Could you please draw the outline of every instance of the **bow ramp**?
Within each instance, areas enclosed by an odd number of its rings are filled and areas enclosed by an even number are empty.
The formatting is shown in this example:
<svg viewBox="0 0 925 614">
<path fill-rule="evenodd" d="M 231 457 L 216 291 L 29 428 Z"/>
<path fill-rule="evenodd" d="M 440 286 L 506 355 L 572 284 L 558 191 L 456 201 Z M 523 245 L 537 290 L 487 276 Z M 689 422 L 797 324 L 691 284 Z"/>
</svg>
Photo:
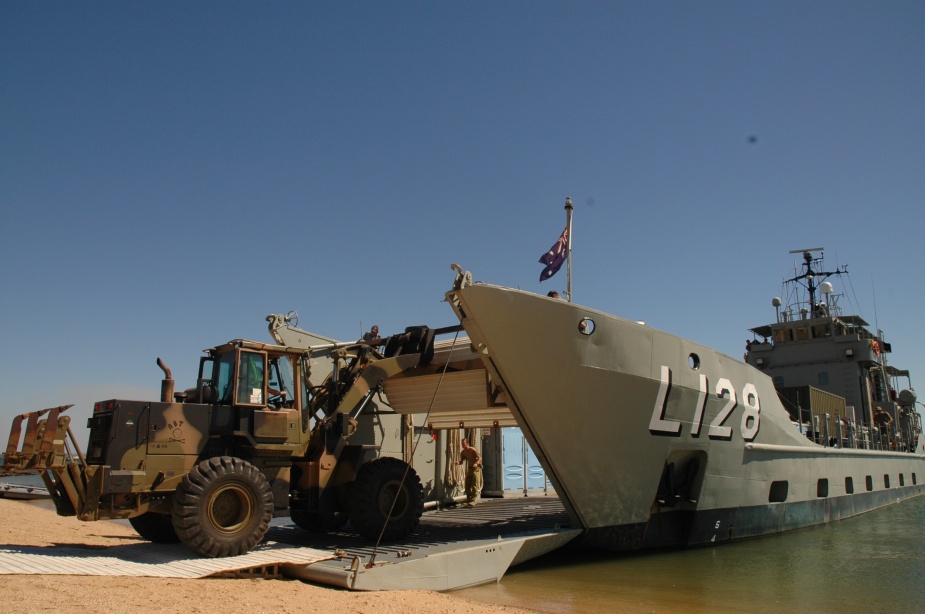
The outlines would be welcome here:
<svg viewBox="0 0 925 614">
<path fill-rule="evenodd" d="M 404 540 L 376 547 L 348 532 L 323 535 L 312 535 L 291 526 L 276 527 L 270 531 L 270 538 L 334 551 L 338 558 L 302 566 L 286 566 L 285 572 L 294 577 L 356 590 L 451 590 L 499 580 L 510 567 L 552 551 L 566 544 L 579 534 L 581 530 L 570 528 L 567 514 L 556 496 L 484 500 L 474 508 L 455 508 L 426 513 L 414 533 Z"/>
<path fill-rule="evenodd" d="M 402 540 L 376 546 L 352 531 L 349 524 L 341 531 L 328 534 L 309 533 L 282 519 L 275 520 L 263 544 L 247 555 L 213 559 L 197 557 L 181 545 L 136 544 L 103 549 L 71 547 L 39 548 L 17 546 L 0 548 L 0 574 L 89 575 L 117 575 L 190 578 L 212 577 L 288 577 L 355 590 L 451 590 L 499 580 L 510 567 L 562 547 L 581 532 L 570 527 L 567 514 L 556 496 L 484 500 L 474 508 L 449 508 L 425 513 L 415 533 Z"/>
</svg>

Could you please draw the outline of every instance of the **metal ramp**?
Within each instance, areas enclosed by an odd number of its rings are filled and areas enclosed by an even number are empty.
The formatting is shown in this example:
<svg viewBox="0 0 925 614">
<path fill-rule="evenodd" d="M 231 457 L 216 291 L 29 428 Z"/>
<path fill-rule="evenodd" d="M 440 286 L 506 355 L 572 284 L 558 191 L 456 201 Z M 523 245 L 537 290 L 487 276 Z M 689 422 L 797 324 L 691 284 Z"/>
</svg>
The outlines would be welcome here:
<svg viewBox="0 0 925 614">
<path fill-rule="evenodd" d="M 44 499 L 50 499 L 50 495 L 46 487 L 34 486 L 24 484 L 8 483 L 0 483 L 0 497 L 11 499 L 25 500 Z"/>
<path fill-rule="evenodd" d="M 403 541 L 376 546 L 347 529 L 333 534 L 313 534 L 293 526 L 287 517 L 275 520 L 264 543 L 243 556 L 214 559 L 198 557 L 180 544 L 164 545 L 145 543 L 109 547 L 75 546 L 37 547 L 0 545 L 0 575 L 27 574 L 58 575 L 108 575 L 187 578 L 216 577 L 289 577 L 356 590 L 450 590 L 499 580 L 508 568 L 561 547 L 581 532 L 569 527 L 569 519 L 558 497 L 528 497 L 512 499 L 487 499 L 472 509 L 459 507 L 425 513 L 417 530 Z"/>
<path fill-rule="evenodd" d="M 485 499 L 473 508 L 459 507 L 426 513 L 414 533 L 404 540 L 375 547 L 366 540 L 348 531 L 323 535 L 312 534 L 290 525 L 271 528 L 268 538 L 280 542 L 309 546 L 335 552 L 337 558 L 302 566 L 285 565 L 281 568 L 284 574 L 315 582 L 356 590 L 450 590 L 499 580 L 510 567 L 559 548 L 581 533 L 580 529 L 571 528 L 569 519 L 558 497 L 529 497 L 509 499 Z"/>
</svg>

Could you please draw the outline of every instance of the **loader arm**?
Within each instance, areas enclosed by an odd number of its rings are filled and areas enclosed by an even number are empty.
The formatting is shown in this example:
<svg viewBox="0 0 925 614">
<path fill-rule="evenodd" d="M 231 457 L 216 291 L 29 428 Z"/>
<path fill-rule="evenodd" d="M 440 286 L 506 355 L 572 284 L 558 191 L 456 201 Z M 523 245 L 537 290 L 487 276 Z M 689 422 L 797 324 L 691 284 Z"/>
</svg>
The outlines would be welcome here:
<svg viewBox="0 0 925 614">
<path fill-rule="evenodd" d="M 421 354 L 407 354 L 379 360 L 366 365 L 353 384 L 341 400 L 334 414 L 346 414 L 351 418 L 356 418 L 365 406 L 368 401 L 384 381 L 393 376 L 420 365 Z"/>
</svg>

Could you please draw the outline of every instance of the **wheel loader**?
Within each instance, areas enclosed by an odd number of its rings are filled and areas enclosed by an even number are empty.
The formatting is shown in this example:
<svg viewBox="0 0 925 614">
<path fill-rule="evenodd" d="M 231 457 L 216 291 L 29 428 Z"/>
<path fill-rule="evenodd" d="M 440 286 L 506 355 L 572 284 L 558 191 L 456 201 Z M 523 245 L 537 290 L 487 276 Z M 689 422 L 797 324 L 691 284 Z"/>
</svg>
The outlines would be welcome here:
<svg viewBox="0 0 925 614">
<path fill-rule="evenodd" d="M 416 326 L 371 345 L 358 342 L 325 349 L 333 369 L 318 385 L 310 377 L 311 349 L 270 344 L 238 339 L 203 351 L 195 387 L 175 393 L 171 371 L 161 359 L 157 361 L 164 373 L 160 401 L 107 400 L 95 404 L 87 425 L 91 433 L 85 454 L 75 442 L 66 405 L 15 417 L 0 474 L 40 473 L 60 516 L 76 515 L 80 520 L 127 519 L 142 537 L 159 544 L 180 541 L 198 554 L 212 558 L 244 554 L 263 540 L 273 516 L 289 515 L 295 524 L 308 531 L 331 531 L 349 521 L 356 531 L 370 540 L 394 540 L 409 534 L 420 521 L 424 500 L 422 484 L 414 469 L 398 458 L 378 457 L 377 446 L 350 444 L 350 436 L 386 378 L 427 366 L 433 356 L 434 330 Z"/>
</svg>

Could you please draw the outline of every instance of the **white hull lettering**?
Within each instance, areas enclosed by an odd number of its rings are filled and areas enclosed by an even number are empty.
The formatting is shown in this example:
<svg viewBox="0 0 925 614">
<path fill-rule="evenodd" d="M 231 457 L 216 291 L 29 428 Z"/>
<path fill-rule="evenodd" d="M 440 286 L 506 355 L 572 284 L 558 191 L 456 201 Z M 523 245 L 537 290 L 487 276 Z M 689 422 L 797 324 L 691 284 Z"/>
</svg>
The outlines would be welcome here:
<svg viewBox="0 0 925 614">
<path fill-rule="evenodd" d="M 708 435 L 712 439 L 731 439 L 732 433 L 732 428 L 728 426 L 722 426 L 737 406 L 737 401 L 735 392 L 730 381 L 726 378 L 722 378 L 717 382 L 716 391 L 716 395 L 720 398 L 727 397 L 727 401 L 710 425 Z"/>
<path fill-rule="evenodd" d="M 760 423 L 760 404 L 756 386 L 748 382 L 741 389 L 741 397 L 737 397 L 734 386 L 728 378 L 719 378 L 713 392 L 719 400 L 725 398 L 726 402 L 710 423 L 707 432 L 708 438 L 729 441 L 733 435 L 733 427 L 725 424 L 740 405 L 739 398 L 741 398 L 743 408 L 739 432 L 743 440 L 752 441 L 757 435 Z M 660 384 L 653 408 L 649 428 L 652 435 L 667 436 L 679 436 L 682 431 L 682 420 L 666 418 L 669 399 L 672 393 L 672 373 L 670 368 L 663 365 L 660 370 Z M 691 437 L 699 437 L 707 404 L 710 396 L 708 378 L 703 374 L 699 374 L 699 392 L 694 406 L 691 412 Z"/>
<path fill-rule="evenodd" d="M 650 431 L 654 434 L 663 434 L 676 435 L 680 434 L 681 428 L 681 422 L 676 420 L 667 420 L 663 418 L 666 411 L 668 397 L 671 386 L 671 374 L 670 369 L 666 366 L 662 366 L 660 385 L 649 427 Z"/>
<path fill-rule="evenodd" d="M 759 418 L 760 406 L 756 387 L 752 383 L 747 383 L 743 388 L 742 394 L 744 401 L 744 409 L 741 424 L 741 432 L 742 436 L 745 441 L 751 441 L 756 437 L 759 427 Z"/>
<path fill-rule="evenodd" d="M 706 375 L 700 373 L 699 378 L 700 387 L 692 428 L 691 435 L 698 438 L 701 427 L 708 394 L 708 381 Z"/>
</svg>

